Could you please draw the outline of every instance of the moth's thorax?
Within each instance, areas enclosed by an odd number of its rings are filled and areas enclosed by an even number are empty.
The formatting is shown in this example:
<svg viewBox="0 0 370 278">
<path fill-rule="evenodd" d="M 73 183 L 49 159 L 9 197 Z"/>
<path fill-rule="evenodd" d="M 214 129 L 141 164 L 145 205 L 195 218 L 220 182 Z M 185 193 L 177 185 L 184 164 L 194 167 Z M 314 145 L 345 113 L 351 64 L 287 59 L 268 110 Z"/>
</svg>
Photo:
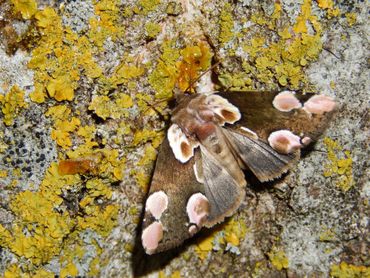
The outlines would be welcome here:
<svg viewBox="0 0 370 278">
<path fill-rule="evenodd" d="M 188 95 L 183 97 L 176 108 L 174 109 L 171 120 L 175 124 L 177 124 L 187 137 L 203 140 L 204 139 L 214 132 L 215 125 L 222 125 L 226 122 L 232 123 L 240 119 L 240 114 L 237 108 L 233 106 L 225 99 L 217 95 L 207 95 Z"/>
</svg>

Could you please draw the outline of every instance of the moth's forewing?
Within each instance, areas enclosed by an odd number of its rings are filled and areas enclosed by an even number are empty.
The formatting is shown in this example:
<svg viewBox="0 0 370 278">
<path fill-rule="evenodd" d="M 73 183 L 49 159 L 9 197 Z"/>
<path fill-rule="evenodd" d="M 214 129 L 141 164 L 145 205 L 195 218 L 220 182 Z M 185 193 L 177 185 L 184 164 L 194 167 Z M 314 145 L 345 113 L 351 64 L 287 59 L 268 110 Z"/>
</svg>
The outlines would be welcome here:
<svg viewBox="0 0 370 278">
<path fill-rule="evenodd" d="M 217 93 L 239 108 L 242 115 L 241 119 L 237 124 L 237 125 L 246 127 L 256 133 L 262 140 L 266 140 L 273 131 L 280 130 L 289 130 L 295 134 L 307 136 L 314 141 L 320 136 L 327 126 L 335 110 L 330 111 L 322 114 L 308 113 L 302 109 L 294 109 L 288 112 L 282 112 L 274 107 L 273 102 L 279 92 L 266 91 L 264 92 L 223 92 Z M 296 92 L 295 97 L 303 104 L 309 100 L 309 99 L 315 95 L 308 93 L 304 95 Z"/>
<path fill-rule="evenodd" d="M 148 200 L 153 193 L 162 192 L 167 196 L 168 203 L 167 207 L 158 220 L 154 218 L 150 211 L 145 212 L 142 230 L 144 235 L 146 228 L 155 222 L 160 223 L 163 227 L 163 237 L 158 241 L 158 246 L 152 250 L 150 248 L 145 250 L 149 254 L 156 253 L 173 248 L 181 244 L 185 240 L 192 236 L 189 232 L 189 220 L 186 211 L 187 202 L 192 195 L 199 192 L 204 193 L 204 185 L 198 182 L 195 176 L 193 167 L 194 163 L 194 158 L 186 163 L 182 163 L 175 159 L 174 155 L 166 137 L 159 150 L 154 173 L 148 195 Z"/>
</svg>

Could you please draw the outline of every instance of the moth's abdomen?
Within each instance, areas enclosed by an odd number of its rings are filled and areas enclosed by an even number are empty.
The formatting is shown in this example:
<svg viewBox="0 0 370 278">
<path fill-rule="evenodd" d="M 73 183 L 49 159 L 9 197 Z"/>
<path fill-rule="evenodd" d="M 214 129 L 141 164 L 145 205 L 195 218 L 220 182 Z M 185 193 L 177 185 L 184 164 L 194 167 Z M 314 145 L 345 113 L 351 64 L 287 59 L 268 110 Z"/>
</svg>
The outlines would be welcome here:
<svg viewBox="0 0 370 278">
<path fill-rule="evenodd" d="M 234 155 L 232 150 L 227 142 L 227 140 L 223 133 L 222 128 L 214 125 L 214 132 L 207 137 L 200 140 L 200 145 L 204 148 L 219 162 L 222 167 L 223 171 L 225 171 L 232 176 L 236 183 L 241 186 L 245 186 L 246 184 L 243 171 L 241 169 L 237 159 Z"/>
</svg>

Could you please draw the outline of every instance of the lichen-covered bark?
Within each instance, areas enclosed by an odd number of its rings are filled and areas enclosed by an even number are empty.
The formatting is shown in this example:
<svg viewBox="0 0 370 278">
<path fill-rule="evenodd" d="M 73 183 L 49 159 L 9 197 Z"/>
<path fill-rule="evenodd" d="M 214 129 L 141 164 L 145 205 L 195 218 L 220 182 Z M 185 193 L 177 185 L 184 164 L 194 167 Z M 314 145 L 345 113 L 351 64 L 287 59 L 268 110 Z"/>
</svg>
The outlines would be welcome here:
<svg viewBox="0 0 370 278">
<path fill-rule="evenodd" d="M 7 277 L 76 277 L 128 277 L 154 274 L 160 277 L 365 277 L 369 276 L 368 235 L 369 196 L 368 167 L 368 105 L 369 101 L 367 17 L 369 7 L 366 1 L 301 0 L 263 1 L 157 1 L 141 0 L 65 1 L 8 0 L 0 2 L 0 275 Z M 169 102 L 176 84 L 183 90 L 212 63 L 219 62 L 213 73 L 214 90 L 300 90 L 306 92 L 318 92 L 335 97 L 340 107 L 325 135 L 305 154 L 299 164 L 282 179 L 266 184 L 247 185 L 247 195 L 237 214 L 213 229 L 204 231 L 175 250 L 152 256 L 143 255 L 139 233 L 142 210 L 158 148 L 164 135 L 169 116 Z M 75 163 L 86 166 L 73 169 Z"/>
</svg>

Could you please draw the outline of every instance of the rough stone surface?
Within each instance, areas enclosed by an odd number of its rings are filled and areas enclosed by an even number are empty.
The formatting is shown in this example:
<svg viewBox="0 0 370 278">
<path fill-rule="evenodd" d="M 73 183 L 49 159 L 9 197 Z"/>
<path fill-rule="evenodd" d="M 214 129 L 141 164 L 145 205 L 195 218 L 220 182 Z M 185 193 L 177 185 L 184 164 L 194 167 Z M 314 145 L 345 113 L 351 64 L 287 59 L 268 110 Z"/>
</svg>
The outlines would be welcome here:
<svg viewBox="0 0 370 278">
<path fill-rule="evenodd" d="M 166 86 L 155 81 L 171 76 L 174 65 L 168 62 L 188 45 L 196 45 L 199 40 L 207 43 L 219 64 L 212 77 L 216 85 L 239 90 L 245 88 L 257 90 L 270 89 L 291 90 L 292 85 L 278 78 L 276 72 L 265 74 L 259 74 L 254 66 L 265 62 L 251 58 L 247 42 L 260 37 L 267 38 L 260 46 L 257 39 L 256 46 L 263 49 L 279 38 L 279 33 L 260 18 L 274 15 L 275 1 L 178 1 L 125 1 L 107 0 L 103 8 L 93 1 L 37 1 L 39 10 L 53 6 L 64 27 L 76 37 L 86 39 L 82 47 L 77 39 L 71 44 L 65 38 L 63 51 L 58 48 L 57 55 L 48 53 L 50 68 L 45 78 L 56 79 L 53 70 L 62 66 L 59 60 L 50 58 L 72 52 L 78 74 L 74 84 L 74 99 L 58 101 L 50 94 L 50 83 L 45 84 L 45 101 L 40 104 L 33 102 L 30 95 L 34 90 L 40 70 L 27 67 L 39 39 L 48 35 L 37 29 L 37 18 L 23 19 L 20 13 L 12 12 L 12 3 L 0 1 L 0 270 L 0 276 L 26 272 L 36 276 L 40 270 L 63 277 L 132 277 L 136 276 L 159 277 L 258 277 L 341 277 L 334 270 L 342 262 L 361 278 L 369 274 L 369 200 L 370 196 L 369 167 L 369 71 L 368 67 L 369 31 L 368 19 L 369 5 L 366 1 L 339 1 L 333 6 L 341 11 L 339 16 L 331 16 L 317 4 L 332 1 L 280 0 L 284 15 L 279 24 L 294 26 L 302 13 L 300 5 L 309 3 L 322 28 L 322 49 L 317 59 L 300 61 L 306 81 L 302 90 L 313 91 L 334 97 L 339 104 L 338 111 L 322 138 L 303 156 L 298 165 L 280 180 L 266 184 L 252 184 L 246 187 L 246 198 L 236 214 L 227 223 L 202 232 L 179 248 L 151 256 L 145 255 L 140 244 L 140 223 L 144 207 L 147 189 L 153 169 L 157 147 L 169 116 L 168 105 L 154 96 Z M 22 212 L 15 212 L 14 199 L 23 192 L 38 193 L 49 167 L 60 159 L 86 159 L 86 153 L 95 157 L 97 149 L 109 153 L 98 158 L 104 163 L 102 172 L 77 175 L 75 184 L 55 185 L 58 189 L 43 193 L 46 200 L 51 193 L 59 203 L 54 203 L 47 216 L 59 214 L 49 222 L 59 241 L 51 241 L 59 247 L 44 245 L 54 255 L 40 264 L 24 238 L 34 237 L 39 225 L 27 220 L 28 206 Z M 73 145 L 63 147 L 50 137 L 56 123 L 44 114 L 49 108 L 64 105 L 80 120 L 78 128 L 67 132 Z M 339 185 L 343 175 L 323 176 L 329 161 L 330 147 L 323 138 L 331 138 L 342 148 L 334 150 L 339 158 L 351 158 L 353 184 L 347 188 Z M 6 113 L 1 100 L 15 84 L 22 90 L 28 107 L 16 112 L 14 124 L 8 126 L 3 123 Z M 78 149 L 87 140 L 81 127 L 93 127 L 89 152 Z M 62 234 L 60 220 L 63 215 L 72 223 L 67 234 Z M 98 214 L 112 205 L 119 208 L 116 216 Z M 101 68 L 101 76 L 86 65 L 88 60 Z M 126 95 L 122 110 L 111 103 Z M 160 62 L 164 62 L 165 68 L 152 80 Z M 5 230 L 13 230 L 15 237 L 12 245 Z M 93 99 L 110 99 L 93 108 Z M 315 34 L 314 24 L 309 24 L 307 34 Z M 111 79 L 119 72 L 119 81 Z M 62 128 L 72 124 L 66 121 Z M 99 25 L 92 32 L 93 24 Z M 17 224 L 24 230 L 16 229 Z"/>
</svg>

